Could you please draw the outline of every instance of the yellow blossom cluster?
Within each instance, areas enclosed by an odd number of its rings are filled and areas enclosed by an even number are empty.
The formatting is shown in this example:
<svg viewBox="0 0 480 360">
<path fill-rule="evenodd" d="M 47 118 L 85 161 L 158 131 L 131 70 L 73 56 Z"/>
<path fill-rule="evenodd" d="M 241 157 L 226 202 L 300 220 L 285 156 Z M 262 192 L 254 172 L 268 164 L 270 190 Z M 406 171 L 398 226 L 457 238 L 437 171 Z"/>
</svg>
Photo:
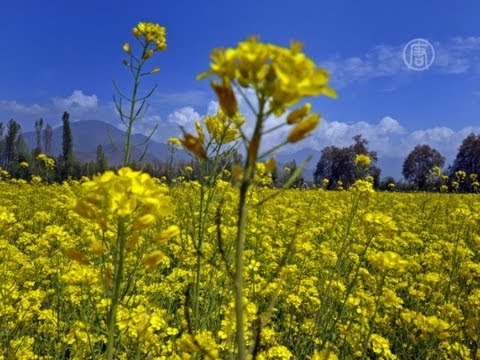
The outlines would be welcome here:
<svg viewBox="0 0 480 360">
<path fill-rule="evenodd" d="M 262 43 L 255 36 L 240 42 L 236 48 L 220 48 L 213 51 L 211 57 L 210 71 L 203 73 L 198 77 L 202 78 L 215 75 L 222 80 L 222 85 L 214 84 L 214 88 L 219 94 L 218 86 L 222 86 L 222 91 L 229 94 L 234 94 L 230 87 L 232 82 L 236 82 L 242 87 L 246 88 L 251 86 L 270 100 L 270 110 L 278 116 L 285 112 L 286 108 L 294 105 L 300 101 L 303 97 L 310 96 L 326 95 L 332 97 L 336 96 L 335 92 L 327 86 L 329 75 L 324 69 L 316 66 L 314 62 L 302 52 L 303 44 L 294 41 L 289 49 L 272 44 Z M 227 105 L 230 101 L 229 97 L 224 97 L 224 107 L 222 103 L 222 97 L 218 96 L 223 109 L 232 107 Z"/>
<path fill-rule="evenodd" d="M 40 162 L 48 169 L 53 169 L 53 168 L 55 165 L 55 160 L 42 153 L 38 155 L 36 159 Z"/>
<path fill-rule="evenodd" d="M 136 27 L 134 27 L 132 31 L 134 36 L 138 39 L 143 38 L 143 42 L 147 43 L 151 42 L 155 43 L 156 49 L 157 51 L 161 51 L 166 49 L 166 29 L 158 24 L 149 22 L 139 22 Z"/>
<path fill-rule="evenodd" d="M 92 180 L 82 184 L 83 196 L 77 200 L 74 210 L 84 218 L 98 221 L 101 226 L 105 227 L 108 216 L 127 218 L 134 218 L 132 225 L 135 230 L 152 226 L 160 218 L 168 215 L 173 211 L 173 206 L 168 195 L 168 188 L 157 184 L 148 174 L 138 171 L 134 171 L 129 168 L 121 168 L 117 174 L 112 171 L 108 171 Z"/>
<path fill-rule="evenodd" d="M 355 158 L 355 163 L 359 166 L 363 167 L 367 167 L 369 166 L 371 162 L 371 158 L 367 155 L 363 154 L 357 154 Z"/>
<path fill-rule="evenodd" d="M 180 140 L 178 138 L 174 137 L 170 137 L 169 139 L 168 137 L 168 144 L 175 147 L 179 147 L 181 144 Z"/>
<path fill-rule="evenodd" d="M 239 135 L 239 128 L 246 122 L 245 118 L 237 114 L 232 117 L 228 117 L 222 110 L 218 110 L 215 115 L 209 115 L 205 116 L 204 122 L 208 132 L 211 136 L 216 142 L 226 144 L 234 141 L 238 139 Z"/>
</svg>

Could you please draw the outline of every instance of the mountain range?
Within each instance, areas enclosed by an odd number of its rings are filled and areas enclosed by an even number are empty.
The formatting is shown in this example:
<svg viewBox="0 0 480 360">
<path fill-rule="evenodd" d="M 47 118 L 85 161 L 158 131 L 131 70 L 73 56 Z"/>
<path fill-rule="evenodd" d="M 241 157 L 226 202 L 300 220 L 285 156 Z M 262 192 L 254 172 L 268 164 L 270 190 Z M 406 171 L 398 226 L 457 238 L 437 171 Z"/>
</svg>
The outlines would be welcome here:
<svg viewBox="0 0 480 360">
<path fill-rule="evenodd" d="M 96 157 L 97 146 L 101 144 L 108 159 L 109 165 L 120 165 L 123 161 L 123 155 L 115 148 L 123 149 L 126 133 L 112 125 L 99 120 L 84 120 L 70 123 L 73 140 L 73 148 L 76 158 L 82 162 L 95 161 Z M 144 162 L 168 161 L 170 156 L 167 144 L 149 140 L 147 152 L 144 158 Z M 62 149 L 63 127 L 61 126 L 53 129 L 51 149 L 48 154 L 56 157 L 62 153 Z M 31 149 L 35 148 L 36 144 L 36 133 L 32 131 L 23 134 L 26 145 Z M 147 140 L 147 136 L 140 134 L 132 134 L 132 144 L 141 144 Z M 132 150 L 132 160 L 138 160 L 144 152 L 144 146 L 140 146 Z M 177 160 L 185 160 L 189 159 L 188 154 L 182 150 L 178 150 L 175 156 Z"/>
<path fill-rule="evenodd" d="M 83 120 L 70 123 L 73 139 L 73 147 L 76 158 L 81 161 L 95 161 L 96 157 L 97 146 L 101 144 L 110 165 L 120 165 L 123 161 L 122 154 L 112 146 L 111 139 L 116 147 L 122 149 L 125 138 L 126 132 L 108 123 L 97 120 Z M 278 164 L 282 167 L 294 159 L 298 166 L 311 155 L 312 157 L 303 170 L 302 176 L 308 181 L 312 181 L 315 167 L 321 156 L 321 152 L 311 148 L 307 148 L 293 152 L 286 150 L 279 153 L 276 158 Z M 169 161 L 170 156 L 167 144 L 149 140 L 144 162 Z M 393 158 L 379 158 L 379 165 L 382 169 L 382 177 L 390 176 L 400 179 L 401 159 Z M 62 141 L 63 127 L 61 126 L 53 129 L 51 149 L 48 154 L 56 157 L 62 153 Z M 32 131 L 23 134 L 26 145 L 32 150 L 36 145 L 36 133 Z M 141 144 L 148 138 L 142 134 L 133 134 L 132 139 L 132 144 Z M 189 160 L 190 156 L 183 150 L 178 150 L 175 155 L 176 160 Z M 143 152 L 144 147 L 138 147 L 132 151 L 132 159 L 139 159 Z"/>
</svg>

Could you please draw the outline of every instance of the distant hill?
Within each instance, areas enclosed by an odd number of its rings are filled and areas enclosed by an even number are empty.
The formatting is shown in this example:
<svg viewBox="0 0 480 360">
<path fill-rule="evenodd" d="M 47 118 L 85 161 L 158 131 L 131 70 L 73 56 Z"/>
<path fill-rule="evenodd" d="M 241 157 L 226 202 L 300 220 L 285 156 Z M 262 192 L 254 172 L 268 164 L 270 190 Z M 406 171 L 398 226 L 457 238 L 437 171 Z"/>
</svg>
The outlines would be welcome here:
<svg viewBox="0 0 480 360">
<path fill-rule="evenodd" d="M 119 129 L 110 124 L 96 120 L 72 122 L 71 126 L 73 138 L 74 151 L 77 158 L 81 161 L 95 161 L 97 146 L 101 144 L 108 158 L 109 165 L 120 165 L 123 161 L 122 155 L 112 147 L 107 131 L 109 131 L 115 144 L 119 148 L 123 148 L 126 132 Z M 293 152 L 286 150 L 280 152 L 275 159 L 281 168 L 290 161 L 295 160 L 298 167 L 309 155 L 313 156 L 303 171 L 302 176 L 308 181 L 312 181 L 316 165 L 321 156 L 321 152 L 310 148 L 306 148 L 301 150 Z M 147 153 L 144 159 L 146 162 L 169 161 L 168 145 L 157 142 L 150 140 Z M 393 157 L 391 158 L 386 158 L 379 157 L 379 165 L 382 170 L 382 177 L 392 176 L 400 180 L 401 174 L 402 159 Z M 62 139 L 63 127 L 54 128 L 52 139 L 52 147 L 49 155 L 56 157 L 60 155 L 62 151 Z M 30 149 L 34 148 L 36 144 L 35 139 L 35 131 L 23 133 L 25 142 Z M 133 144 L 139 144 L 146 140 L 146 136 L 141 134 L 134 134 L 132 137 Z M 183 150 L 179 150 L 176 154 L 176 160 L 190 160 L 189 155 Z M 133 151 L 132 159 L 139 159 L 144 149 L 139 148 Z"/>
<path fill-rule="evenodd" d="M 108 158 L 109 165 L 118 165 L 122 163 L 123 159 L 122 154 L 113 148 L 108 133 L 109 132 L 116 147 L 123 149 L 123 145 L 125 140 L 126 132 L 119 129 L 105 122 L 96 120 L 83 121 L 73 122 L 70 124 L 73 138 L 73 147 L 76 158 L 81 161 L 94 161 L 96 158 L 96 151 L 99 144 L 101 144 Z M 162 161 L 168 161 L 169 157 L 168 145 L 150 140 L 148 143 L 148 149 L 144 161 L 149 162 Z M 56 157 L 62 153 L 62 140 L 63 126 L 53 129 L 51 150 L 49 155 Z M 25 142 L 30 149 L 36 148 L 36 136 L 34 131 L 23 133 Z M 147 137 L 141 134 L 134 134 L 132 137 L 132 144 L 139 144 L 145 141 Z M 184 150 L 178 150 L 175 156 L 179 160 L 185 160 L 190 158 Z M 139 159 L 143 151 L 143 147 L 139 147 L 132 152 L 132 160 Z"/>
</svg>

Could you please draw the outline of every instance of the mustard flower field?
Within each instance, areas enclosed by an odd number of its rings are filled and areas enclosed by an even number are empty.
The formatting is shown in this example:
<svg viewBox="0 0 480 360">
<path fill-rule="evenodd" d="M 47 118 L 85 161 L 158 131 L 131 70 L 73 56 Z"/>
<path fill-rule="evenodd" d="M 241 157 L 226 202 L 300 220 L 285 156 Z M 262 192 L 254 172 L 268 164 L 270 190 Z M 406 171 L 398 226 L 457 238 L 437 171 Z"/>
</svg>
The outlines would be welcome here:
<svg viewBox="0 0 480 360">
<path fill-rule="evenodd" d="M 182 181 L 170 188 L 145 174 L 125 168 L 116 173 L 108 172 L 89 181 L 58 184 L 32 183 L 7 179 L 0 182 L 0 359 L 96 359 L 105 356 L 109 336 L 114 336 L 115 359 L 228 359 L 235 351 L 235 319 L 232 284 L 233 249 L 237 227 L 236 208 L 238 189 L 226 181 L 218 180 L 214 188 L 203 187 L 196 181 Z M 245 237 L 244 260 L 245 344 L 254 358 L 266 359 L 480 359 L 480 198 L 476 195 L 420 193 L 410 194 L 373 192 L 367 182 L 361 180 L 348 191 L 294 190 L 278 191 L 255 186 L 250 189 L 246 202 L 249 209 Z M 116 331 L 111 333 L 111 313 L 112 292 L 118 293 Z M 119 256 L 123 256 L 124 277 L 121 283 L 114 280 Z M 118 251 L 119 238 L 125 249 L 124 253 Z M 112 221 L 115 215 L 122 221 Z"/>
<path fill-rule="evenodd" d="M 123 43 L 124 65 L 132 75 L 132 95 L 126 95 L 116 86 L 115 107 L 126 130 L 122 167 L 114 171 L 103 165 L 93 178 L 74 176 L 75 161 L 67 111 L 64 115 L 63 155 L 56 160 L 41 152 L 21 161 L 10 150 L 6 170 L 0 168 L 0 359 L 237 359 L 241 360 L 286 359 L 480 359 L 480 199 L 477 194 L 401 193 L 374 191 L 370 156 L 364 148 L 355 153 L 355 183 L 344 188 L 339 180 L 335 191 L 325 191 L 330 180 L 324 177 L 313 190 L 291 188 L 307 163 L 295 168 L 279 188 L 274 188 L 277 150 L 308 138 L 320 123 L 320 116 L 305 99 L 318 96 L 336 98 L 336 91 L 329 87 L 329 73 L 304 54 L 301 42 L 292 42 L 289 48 L 263 42 L 251 36 L 234 48 L 214 48 L 208 70 L 197 77 L 210 79 L 219 104 L 218 111 L 194 122 L 195 135 L 181 128 L 182 138 L 169 137 L 170 171 L 176 151 L 182 146 L 193 158 L 178 176 L 153 177 L 146 171 L 133 170 L 140 165 L 131 149 L 146 145 L 158 124 L 142 144 L 132 144 L 133 124 L 144 115 L 154 88 L 139 96 L 140 78 L 160 71 L 145 65 L 156 53 L 166 50 L 165 28 L 158 24 L 141 22 L 131 30 L 135 41 Z M 289 128 L 280 143 L 264 145 L 263 137 L 282 128 Z M 250 108 L 250 121 L 239 111 L 239 98 Z M 12 169 L 24 177 L 8 173 Z"/>
</svg>

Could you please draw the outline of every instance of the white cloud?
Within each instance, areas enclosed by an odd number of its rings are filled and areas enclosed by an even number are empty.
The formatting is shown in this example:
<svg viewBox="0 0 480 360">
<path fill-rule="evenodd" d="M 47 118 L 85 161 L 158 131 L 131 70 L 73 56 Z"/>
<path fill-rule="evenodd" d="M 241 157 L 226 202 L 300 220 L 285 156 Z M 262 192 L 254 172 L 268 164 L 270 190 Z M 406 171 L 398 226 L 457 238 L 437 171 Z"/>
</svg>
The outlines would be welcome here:
<svg viewBox="0 0 480 360">
<path fill-rule="evenodd" d="M 441 154 L 445 156 L 448 164 L 454 159 L 461 141 L 471 132 L 480 133 L 480 126 L 471 126 L 460 129 L 455 129 L 447 127 L 434 127 L 422 129 L 407 130 L 399 120 L 386 116 L 376 122 L 365 121 L 351 122 L 350 123 L 324 119 L 318 129 L 306 139 L 296 144 L 289 144 L 281 150 L 291 153 L 308 147 L 319 151 L 328 145 L 345 146 L 351 145 L 353 136 L 360 134 L 369 141 L 369 148 L 378 152 L 380 158 L 397 160 L 401 161 L 417 144 L 427 144 L 437 149 Z M 85 95 L 81 90 L 75 90 L 72 95 L 66 98 L 55 98 L 52 102 L 45 104 L 25 104 L 10 100 L 0 100 L 0 119 L 18 118 L 26 132 L 32 130 L 34 121 L 40 117 L 44 117 L 50 124 L 55 125 L 59 124 L 62 112 L 74 110 L 71 116 L 72 121 L 95 119 L 106 121 L 116 126 L 120 124 L 118 116 L 112 109 L 112 103 L 99 104 L 96 95 Z M 179 126 L 184 127 L 186 131 L 195 132 L 194 123 L 202 117 L 196 108 L 189 106 L 177 108 L 165 117 L 158 115 L 154 109 L 150 109 L 146 116 L 134 123 L 134 133 L 148 134 L 157 123 L 160 127 L 152 139 L 164 142 L 170 136 L 177 136 L 181 133 Z M 285 141 L 292 127 L 285 126 L 264 137 L 261 151 L 265 151 Z M 244 97 L 238 96 L 240 111 L 246 115 L 247 122 L 244 126 L 244 130 L 247 135 L 251 134 L 255 121 L 254 116 L 250 110 Z M 266 121 L 264 131 L 269 129 L 285 122 L 285 115 L 279 118 L 271 117 Z M 369 71 L 369 67 L 356 60 L 350 62 L 350 66 L 356 66 L 358 77 Z M 218 102 L 212 99 L 207 105 L 207 114 L 215 113 L 218 108 Z M 476 40 L 470 39 L 459 43 L 459 47 L 471 48 L 477 46 Z M 253 102 L 255 98 L 252 92 L 247 92 L 246 96 L 248 100 Z M 71 105 L 71 109 L 58 109 L 59 104 L 64 105 Z M 387 54 L 378 48 L 377 52 L 388 58 Z"/>
<path fill-rule="evenodd" d="M 331 72 L 332 78 L 332 86 L 340 88 L 352 83 L 360 82 L 382 77 L 390 77 L 406 71 L 402 56 L 403 46 L 378 45 L 371 49 L 363 55 L 344 58 L 337 56 L 326 61 L 322 62 L 323 66 Z"/>
<path fill-rule="evenodd" d="M 330 70 L 332 77 L 332 86 L 339 88 L 344 87 L 352 83 L 371 80 L 378 78 L 392 78 L 400 75 L 413 74 L 416 72 L 408 70 L 403 60 L 403 49 L 408 41 L 407 38 L 404 44 L 390 45 L 379 45 L 369 49 L 365 54 L 348 57 L 344 57 L 336 56 L 321 62 L 326 69 Z M 471 37 L 455 37 L 442 42 L 434 41 L 434 39 L 429 39 L 435 50 L 435 59 L 429 71 L 450 74 L 480 73 L 480 66 L 478 65 L 480 58 L 480 37 L 469 36 Z"/>
<path fill-rule="evenodd" d="M 16 101 L 12 100 L 0 100 L 0 107 L 3 111 L 10 112 L 13 114 L 21 114 L 41 116 L 46 110 L 46 108 L 42 106 L 37 104 L 29 105 L 22 104 Z"/>
<path fill-rule="evenodd" d="M 401 145 L 404 150 L 404 154 L 406 154 L 419 144 L 427 144 L 437 149 L 446 157 L 447 161 L 452 161 L 456 155 L 458 148 L 463 140 L 471 133 L 480 134 L 480 126 L 470 126 L 457 130 L 446 127 L 437 127 L 414 131 L 410 133 L 406 137 L 401 140 Z"/>
<path fill-rule="evenodd" d="M 201 117 L 199 113 L 195 111 L 193 107 L 188 106 L 179 109 L 168 115 L 168 122 L 185 128 L 185 130 L 190 130 L 194 129 L 194 122 L 200 119 Z"/>
<path fill-rule="evenodd" d="M 111 103 L 100 104 L 95 94 L 89 95 L 84 94 L 82 90 L 75 90 L 69 97 L 53 97 L 50 101 L 38 104 L 36 103 L 22 103 L 18 101 L 10 100 L 0 100 L 0 120 L 14 118 L 20 123 L 24 131 L 33 131 L 34 121 L 41 117 L 48 123 L 55 127 L 61 124 L 62 113 L 66 111 L 70 113 L 70 121 L 89 120 L 102 120 L 115 125 L 118 124 L 118 116 Z"/>
<path fill-rule="evenodd" d="M 375 123 L 371 123 L 363 121 L 352 123 L 348 123 L 337 121 L 324 121 L 316 131 L 307 139 L 297 144 L 289 145 L 289 152 L 297 151 L 306 148 L 310 148 L 320 151 L 327 146 L 333 145 L 342 147 L 351 145 L 353 136 L 360 134 L 369 141 L 369 148 L 377 152 L 380 157 L 399 160 L 404 159 L 415 146 L 421 144 L 427 144 L 438 150 L 446 159 L 447 163 L 452 162 L 456 155 L 461 142 L 471 133 L 480 134 L 480 126 L 469 126 L 457 130 L 446 127 L 436 127 L 412 131 L 408 131 L 396 120 L 388 116 Z"/>
<path fill-rule="evenodd" d="M 61 110 L 70 111 L 73 109 L 76 110 L 90 110 L 98 108 L 98 99 L 95 94 L 91 95 L 86 95 L 80 90 L 74 90 L 71 96 L 65 98 L 57 97 L 53 98 L 53 103 L 55 107 Z"/>
<path fill-rule="evenodd" d="M 445 43 L 436 43 L 434 44 L 436 52 L 435 62 L 434 64 L 439 67 L 442 72 L 453 74 L 461 74 L 469 72 L 478 72 L 478 63 L 480 55 L 480 37 L 475 37 L 472 36 L 468 37 L 455 37 Z"/>
<path fill-rule="evenodd" d="M 394 145 L 394 140 L 404 135 L 406 131 L 398 121 L 388 116 L 382 119 L 377 123 L 371 123 L 363 121 L 349 124 L 344 122 L 334 121 L 324 121 L 308 141 L 315 150 L 321 150 L 323 147 L 331 145 L 342 146 L 347 146 L 352 143 L 352 139 L 355 135 L 360 134 L 370 142 L 370 147 L 381 155 L 388 155 Z"/>
<path fill-rule="evenodd" d="M 162 123 L 162 118 L 158 115 L 148 115 L 141 119 L 136 120 L 133 125 L 133 129 L 132 133 L 136 134 L 136 133 L 148 135 L 152 132 L 154 128 Z M 158 135 L 156 130 L 153 136 L 154 139 L 156 139 Z M 122 124 L 123 125 L 119 128 L 125 129 L 126 127 Z"/>
<path fill-rule="evenodd" d="M 447 128 L 429 128 L 421 130 L 409 131 L 396 119 L 387 115 L 376 122 L 359 121 L 350 123 L 339 121 L 331 121 L 323 119 L 319 127 L 306 139 L 295 144 L 288 144 L 279 151 L 290 153 L 308 148 L 320 151 L 326 146 L 334 145 L 342 147 L 351 145 L 353 136 L 360 134 L 369 141 L 369 148 L 377 152 L 380 157 L 395 159 L 403 159 L 417 144 L 428 144 L 439 150 L 449 161 L 453 159 L 461 142 L 469 133 L 474 132 L 480 133 L 480 127 L 468 127 L 458 130 Z M 289 126 L 285 126 L 265 136 L 262 141 L 261 152 L 266 151 L 285 141 L 292 128 Z M 249 111 L 245 101 L 238 95 L 240 111 L 246 114 L 247 122 L 244 126 L 245 134 L 251 134 L 255 123 L 254 117 Z M 264 130 L 274 127 L 285 122 L 286 114 L 279 118 L 271 117 L 265 123 Z M 210 101 L 208 108 L 208 113 L 214 113 L 218 107 L 217 101 Z M 175 115 L 176 120 L 183 125 L 190 121 L 187 117 Z M 254 100 L 253 94 L 247 94 L 248 100 Z M 199 118 L 197 113 L 194 120 Z"/>
<path fill-rule="evenodd" d="M 290 155 L 298 151 L 312 149 L 320 151 L 327 146 L 333 145 L 343 147 L 351 145 L 353 136 L 360 134 L 369 141 L 368 148 L 377 152 L 383 171 L 382 176 L 392 176 L 401 179 L 401 164 L 410 151 L 417 145 L 426 144 L 438 150 L 446 159 L 446 166 L 452 163 L 463 140 L 471 133 L 480 134 L 480 126 L 469 126 L 459 129 L 454 129 L 446 127 L 435 127 L 411 131 L 406 130 L 399 121 L 387 116 L 376 123 L 362 121 L 353 123 L 347 123 L 339 121 L 323 121 L 311 136 L 296 144 L 289 144 L 280 150 L 283 155 Z M 269 146 L 279 143 L 286 135 L 284 134 L 273 141 Z M 320 159 L 316 158 L 312 160 L 311 166 Z"/>
<path fill-rule="evenodd" d="M 208 105 L 207 106 L 207 113 L 208 115 L 212 115 L 216 113 L 217 112 L 219 108 L 219 104 L 218 101 L 209 101 Z M 480 97 L 480 93 L 479 91 L 479 95 Z"/>
<path fill-rule="evenodd" d="M 385 117 L 380 120 L 379 125 L 379 129 L 380 127 L 382 133 L 387 134 L 403 134 L 407 131 L 400 124 L 398 121 L 388 116 Z"/>
</svg>

